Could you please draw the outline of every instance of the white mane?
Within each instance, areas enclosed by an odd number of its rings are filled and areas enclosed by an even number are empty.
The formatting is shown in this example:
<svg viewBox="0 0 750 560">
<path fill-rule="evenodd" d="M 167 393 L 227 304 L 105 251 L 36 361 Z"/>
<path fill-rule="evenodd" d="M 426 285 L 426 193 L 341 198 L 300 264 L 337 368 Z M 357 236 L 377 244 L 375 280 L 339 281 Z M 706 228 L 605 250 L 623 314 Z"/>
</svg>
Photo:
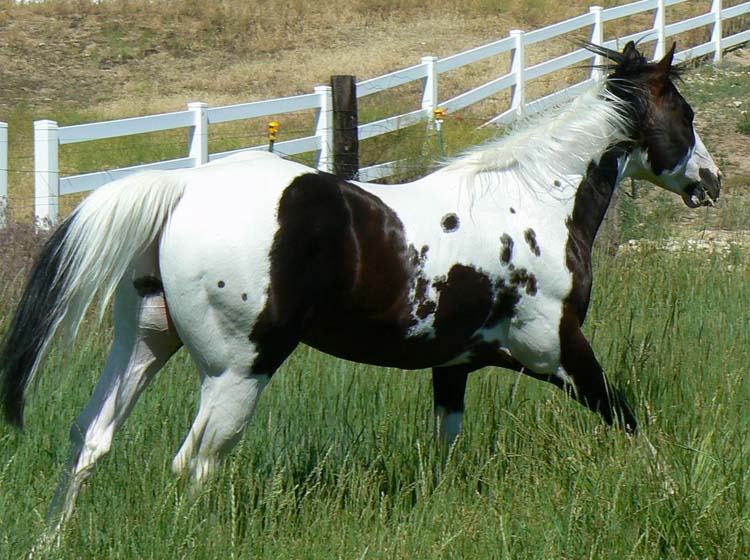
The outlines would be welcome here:
<svg viewBox="0 0 750 560">
<path fill-rule="evenodd" d="M 475 184 L 480 175 L 488 173 L 506 175 L 508 180 L 536 191 L 540 188 L 547 191 L 567 178 L 584 174 L 590 162 L 597 160 L 609 146 L 627 139 L 627 128 L 628 122 L 623 101 L 613 96 L 601 83 L 596 85 L 567 105 L 547 111 L 528 120 L 508 135 L 472 149 L 452 162 L 444 170 L 464 173 L 469 184 Z"/>
</svg>

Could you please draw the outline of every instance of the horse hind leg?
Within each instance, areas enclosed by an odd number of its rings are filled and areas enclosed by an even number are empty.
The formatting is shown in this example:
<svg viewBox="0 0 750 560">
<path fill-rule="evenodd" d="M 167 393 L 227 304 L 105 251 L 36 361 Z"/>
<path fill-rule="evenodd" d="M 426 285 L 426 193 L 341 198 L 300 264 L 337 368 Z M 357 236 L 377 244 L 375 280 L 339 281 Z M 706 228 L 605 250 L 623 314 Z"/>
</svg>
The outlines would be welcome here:
<svg viewBox="0 0 750 560">
<path fill-rule="evenodd" d="M 238 441 L 256 406 L 259 396 L 271 377 L 267 374 L 251 374 L 241 369 L 230 368 L 216 375 L 202 375 L 200 407 L 186 439 L 173 462 L 173 469 L 177 474 L 188 475 L 195 487 L 200 486 L 211 473 L 215 471 L 221 460 Z"/>
<path fill-rule="evenodd" d="M 126 274 L 115 295 L 114 340 L 102 375 L 86 407 L 71 427 L 69 458 L 51 506 L 48 519 L 53 533 L 71 516 L 81 486 L 100 458 L 109 451 L 114 435 L 128 417 L 137 399 L 155 375 L 182 344 L 171 322 L 158 276 L 138 276 L 142 271 L 138 267 Z"/>
<path fill-rule="evenodd" d="M 173 461 L 173 469 L 177 474 L 188 476 L 193 484 L 194 489 L 200 487 L 239 440 L 256 407 L 261 393 L 276 370 L 298 344 L 298 338 L 290 329 L 265 327 L 259 328 L 257 323 L 253 333 L 263 332 L 254 338 L 251 334 L 249 343 L 246 338 L 243 344 L 251 344 L 250 365 L 230 364 L 216 374 L 208 373 L 205 367 L 201 368 L 201 398 L 198 412 L 187 437 Z"/>
</svg>

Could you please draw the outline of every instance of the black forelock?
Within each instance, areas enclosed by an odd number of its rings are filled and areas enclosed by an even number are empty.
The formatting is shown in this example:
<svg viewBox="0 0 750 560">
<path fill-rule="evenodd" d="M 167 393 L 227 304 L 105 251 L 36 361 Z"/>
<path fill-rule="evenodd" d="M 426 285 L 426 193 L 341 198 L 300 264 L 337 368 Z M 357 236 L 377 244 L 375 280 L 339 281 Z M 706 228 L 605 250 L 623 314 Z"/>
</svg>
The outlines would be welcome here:
<svg viewBox="0 0 750 560">
<path fill-rule="evenodd" d="M 584 41 L 582 47 L 591 52 L 605 58 L 609 61 L 598 65 L 591 65 L 595 68 L 598 68 L 609 74 L 619 78 L 636 79 L 648 74 L 656 68 L 657 62 L 650 61 L 636 48 L 636 44 L 631 41 L 628 45 L 633 47 L 626 52 L 622 52 L 588 42 Z M 669 69 L 668 78 L 673 79 L 680 79 L 683 73 L 683 69 L 679 66 L 675 65 L 671 65 Z"/>
</svg>

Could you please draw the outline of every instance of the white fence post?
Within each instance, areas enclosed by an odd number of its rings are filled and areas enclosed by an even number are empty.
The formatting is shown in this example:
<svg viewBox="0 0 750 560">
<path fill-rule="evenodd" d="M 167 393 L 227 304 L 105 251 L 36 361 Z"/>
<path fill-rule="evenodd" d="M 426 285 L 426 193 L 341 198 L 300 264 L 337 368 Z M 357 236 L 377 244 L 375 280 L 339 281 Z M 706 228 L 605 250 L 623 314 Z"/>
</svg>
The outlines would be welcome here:
<svg viewBox="0 0 750 560">
<path fill-rule="evenodd" d="M 315 134 L 320 140 L 320 150 L 317 165 L 317 169 L 323 171 L 333 173 L 333 163 L 332 158 L 333 140 L 332 89 L 330 86 L 315 86 L 314 91 L 320 96 L 320 107 L 318 111 Z"/>
<path fill-rule="evenodd" d="M 37 226 L 43 229 L 47 229 L 57 221 L 58 215 L 59 191 L 59 179 L 58 158 L 59 136 L 57 121 L 47 120 L 34 121 L 35 202 L 35 214 Z"/>
<path fill-rule="evenodd" d="M 654 53 L 654 60 L 661 60 L 665 54 L 666 48 L 665 44 L 666 40 L 665 33 L 665 0 L 658 0 L 654 23 L 654 27 L 657 33 L 657 42 Z"/>
<path fill-rule="evenodd" d="M 523 117 L 525 106 L 525 56 L 524 33 L 522 30 L 511 30 L 509 35 L 515 39 L 515 47 L 513 51 L 512 60 L 511 71 L 515 76 L 515 85 L 512 89 L 512 95 L 511 108 L 515 110 L 517 117 Z"/>
<path fill-rule="evenodd" d="M 188 104 L 188 109 L 193 112 L 195 118 L 194 125 L 189 130 L 189 157 L 193 158 L 194 164 L 196 166 L 204 164 L 208 162 L 208 118 L 206 110 L 208 105 L 202 102 L 192 102 Z"/>
<path fill-rule="evenodd" d="M 425 56 L 421 58 L 421 63 L 425 65 L 427 74 L 423 81 L 422 110 L 426 113 L 427 117 L 430 121 L 434 120 L 434 112 L 438 104 L 438 77 L 436 63 L 438 58 L 434 56 Z"/>
<path fill-rule="evenodd" d="M 7 226 L 8 188 L 8 125 L 4 122 L 0 122 L 0 228 Z"/>
<path fill-rule="evenodd" d="M 722 0 L 712 0 L 711 11 L 714 16 L 714 22 L 712 30 L 711 42 L 713 43 L 715 51 L 714 54 L 714 63 L 719 63 L 723 60 L 722 45 L 722 19 L 721 15 L 722 9 Z"/>
<path fill-rule="evenodd" d="M 602 14 L 603 8 L 599 6 L 592 6 L 589 11 L 593 15 L 594 21 L 592 29 L 591 40 L 590 40 L 592 44 L 602 46 L 604 41 L 603 36 L 603 21 Z M 591 73 L 591 78 L 598 81 L 605 77 L 605 73 L 602 67 L 604 60 L 602 55 L 596 54 L 594 57 L 594 61 Z"/>
</svg>

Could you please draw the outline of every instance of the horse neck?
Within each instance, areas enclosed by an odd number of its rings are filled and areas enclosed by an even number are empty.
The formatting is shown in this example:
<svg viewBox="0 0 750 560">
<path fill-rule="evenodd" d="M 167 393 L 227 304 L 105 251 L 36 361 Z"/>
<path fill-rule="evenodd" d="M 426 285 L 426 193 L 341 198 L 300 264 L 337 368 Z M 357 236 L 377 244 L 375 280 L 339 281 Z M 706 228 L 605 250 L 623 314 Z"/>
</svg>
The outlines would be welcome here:
<svg viewBox="0 0 750 560">
<path fill-rule="evenodd" d="M 597 233 L 603 221 L 620 177 L 620 173 L 624 159 L 627 155 L 626 149 L 620 145 L 610 148 L 602 154 L 598 161 L 591 161 L 576 191 L 571 217 L 568 227 L 572 234 L 590 251 L 592 247 Z"/>
</svg>

